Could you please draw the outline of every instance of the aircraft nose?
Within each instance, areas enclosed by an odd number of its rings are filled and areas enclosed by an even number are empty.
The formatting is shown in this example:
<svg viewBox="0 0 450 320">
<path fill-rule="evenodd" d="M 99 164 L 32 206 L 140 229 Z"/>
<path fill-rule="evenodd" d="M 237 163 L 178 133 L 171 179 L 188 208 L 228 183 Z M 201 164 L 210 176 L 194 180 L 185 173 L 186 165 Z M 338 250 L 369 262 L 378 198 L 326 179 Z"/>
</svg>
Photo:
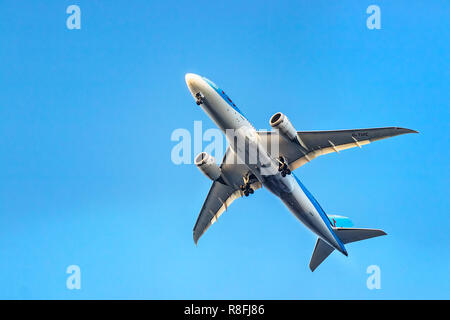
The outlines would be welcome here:
<svg viewBox="0 0 450 320">
<path fill-rule="evenodd" d="M 192 73 L 187 73 L 185 76 L 185 80 L 188 87 L 191 92 L 192 93 L 194 94 L 198 92 L 198 88 L 200 87 L 201 81 L 202 80 L 200 76 Z"/>
</svg>

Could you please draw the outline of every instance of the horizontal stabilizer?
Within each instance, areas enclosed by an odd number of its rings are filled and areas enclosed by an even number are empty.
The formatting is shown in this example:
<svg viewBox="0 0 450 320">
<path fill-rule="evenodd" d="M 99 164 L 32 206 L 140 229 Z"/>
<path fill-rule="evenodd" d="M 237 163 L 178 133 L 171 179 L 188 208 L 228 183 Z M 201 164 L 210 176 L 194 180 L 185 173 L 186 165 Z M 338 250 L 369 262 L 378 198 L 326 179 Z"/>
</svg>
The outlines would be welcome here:
<svg viewBox="0 0 450 320">
<path fill-rule="evenodd" d="M 310 267 L 311 271 L 314 271 L 329 255 L 333 252 L 334 248 L 329 245 L 324 241 L 322 239 L 318 238 L 313 253 L 310 263 Z"/>
<path fill-rule="evenodd" d="M 387 235 L 383 230 L 375 229 L 348 228 L 333 228 L 333 230 L 340 239 L 344 244 L 367 239 L 384 235 Z M 310 263 L 310 268 L 312 272 L 334 251 L 334 248 L 318 237 Z"/>
<path fill-rule="evenodd" d="M 383 230 L 375 229 L 370 229 L 350 228 L 334 228 L 334 231 L 344 244 L 363 240 L 375 237 L 386 235 L 386 234 Z"/>
</svg>

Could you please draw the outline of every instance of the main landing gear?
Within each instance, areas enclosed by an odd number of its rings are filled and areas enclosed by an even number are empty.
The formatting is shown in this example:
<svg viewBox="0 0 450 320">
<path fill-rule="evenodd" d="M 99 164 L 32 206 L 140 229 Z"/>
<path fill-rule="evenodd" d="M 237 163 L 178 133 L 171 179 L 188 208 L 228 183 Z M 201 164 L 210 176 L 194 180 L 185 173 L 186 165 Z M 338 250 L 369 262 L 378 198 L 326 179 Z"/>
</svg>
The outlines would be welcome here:
<svg viewBox="0 0 450 320">
<path fill-rule="evenodd" d="M 249 195 L 254 193 L 254 190 L 248 185 L 242 185 L 240 188 L 243 192 L 246 197 L 250 196 Z"/>
<path fill-rule="evenodd" d="M 204 101 L 204 97 L 202 93 L 201 92 L 197 92 L 199 93 L 196 93 L 195 98 L 196 96 L 196 103 L 197 105 L 201 105 Z"/>
<path fill-rule="evenodd" d="M 284 159 L 285 158 L 280 157 L 279 162 L 279 164 L 278 171 L 281 172 L 282 177 L 284 177 L 291 174 L 291 171 L 288 166 Z"/>
<path fill-rule="evenodd" d="M 244 176 L 244 184 L 240 186 L 240 189 L 247 198 L 249 195 L 254 193 L 254 190 L 251 188 L 250 183 L 250 179 L 248 175 Z"/>
</svg>

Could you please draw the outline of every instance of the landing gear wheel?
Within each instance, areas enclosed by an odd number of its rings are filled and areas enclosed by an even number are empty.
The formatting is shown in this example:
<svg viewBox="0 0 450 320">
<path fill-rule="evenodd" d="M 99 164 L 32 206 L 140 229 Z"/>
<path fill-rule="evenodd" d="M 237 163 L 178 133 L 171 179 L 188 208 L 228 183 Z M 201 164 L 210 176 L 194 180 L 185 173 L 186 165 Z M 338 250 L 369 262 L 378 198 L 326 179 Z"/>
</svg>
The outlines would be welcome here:
<svg viewBox="0 0 450 320">
<path fill-rule="evenodd" d="M 249 196 L 249 195 L 254 193 L 254 191 L 251 187 L 247 186 L 241 186 L 241 189 L 244 194 L 246 197 Z"/>
<path fill-rule="evenodd" d="M 284 177 L 291 174 L 291 170 L 289 168 L 287 164 L 283 158 L 280 158 L 279 161 L 279 165 L 278 170 L 281 174 L 283 178 Z"/>
<path fill-rule="evenodd" d="M 240 189 L 244 196 L 245 195 L 247 197 L 251 194 L 255 193 L 254 192 L 254 189 L 251 188 L 251 182 L 255 177 L 250 174 L 246 174 L 243 178 L 243 180 L 244 184 L 240 186 Z"/>
<path fill-rule="evenodd" d="M 203 97 L 202 93 L 198 92 L 195 96 L 197 100 L 196 99 L 196 104 L 199 105 L 201 105 L 204 101 L 204 95 Z"/>
</svg>

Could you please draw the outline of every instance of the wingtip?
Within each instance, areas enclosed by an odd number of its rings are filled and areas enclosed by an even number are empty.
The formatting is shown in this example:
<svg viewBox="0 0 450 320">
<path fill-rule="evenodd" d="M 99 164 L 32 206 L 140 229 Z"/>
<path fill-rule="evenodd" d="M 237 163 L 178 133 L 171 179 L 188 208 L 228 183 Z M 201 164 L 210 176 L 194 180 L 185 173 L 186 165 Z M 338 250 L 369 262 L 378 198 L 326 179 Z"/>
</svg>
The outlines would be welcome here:
<svg viewBox="0 0 450 320">
<path fill-rule="evenodd" d="M 372 229 L 377 232 L 378 232 L 378 235 L 376 236 L 384 236 L 388 234 L 383 230 L 381 229 Z"/>
<path fill-rule="evenodd" d="M 314 267 L 310 261 L 309 267 L 311 271 L 312 272 L 313 272 L 317 269 L 318 265 L 315 266 Z"/>
<path fill-rule="evenodd" d="M 196 238 L 195 232 L 193 236 L 194 244 L 197 246 L 199 238 L 197 236 Z"/>
<path fill-rule="evenodd" d="M 412 133 L 419 133 L 419 131 L 407 128 L 397 127 L 397 130 L 401 130 L 404 132 L 401 132 L 405 134 Z"/>
</svg>

